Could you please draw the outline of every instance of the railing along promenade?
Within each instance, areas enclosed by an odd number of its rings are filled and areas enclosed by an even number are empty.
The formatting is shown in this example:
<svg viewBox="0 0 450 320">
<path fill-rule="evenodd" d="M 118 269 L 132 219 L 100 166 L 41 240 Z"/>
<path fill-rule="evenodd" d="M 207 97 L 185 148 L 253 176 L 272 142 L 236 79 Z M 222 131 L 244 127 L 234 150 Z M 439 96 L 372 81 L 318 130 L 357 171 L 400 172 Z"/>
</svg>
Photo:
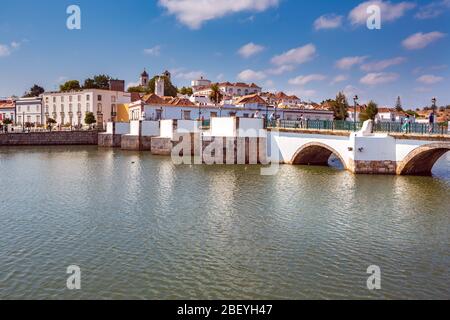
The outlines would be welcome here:
<svg viewBox="0 0 450 320">
<path fill-rule="evenodd" d="M 274 121 L 269 121 L 265 124 L 267 128 L 280 129 L 292 129 L 322 131 L 340 131 L 353 132 L 361 130 L 363 126 L 363 122 L 337 121 L 305 120 L 301 121 L 281 120 Z M 421 123 L 411 123 L 407 125 L 393 122 L 380 122 L 374 123 L 374 127 L 373 129 L 374 133 L 410 134 L 423 135 L 450 135 L 448 124 L 435 124 L 433 125 Z"/>
</svg>

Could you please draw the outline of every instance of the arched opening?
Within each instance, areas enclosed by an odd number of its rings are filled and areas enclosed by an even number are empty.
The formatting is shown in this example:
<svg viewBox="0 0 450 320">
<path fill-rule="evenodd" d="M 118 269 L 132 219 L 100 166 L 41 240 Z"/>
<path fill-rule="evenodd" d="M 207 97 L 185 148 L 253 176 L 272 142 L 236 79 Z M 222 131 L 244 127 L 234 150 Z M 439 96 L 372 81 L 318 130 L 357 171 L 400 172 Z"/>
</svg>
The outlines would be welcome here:
<svg viewBox="0 0 450 320">
<path fill-rule="evenodd" d="M 293 157 L 292 164 L 297 165 L 324 166 L 330 166 L 342 169 L 346 169 L 346 163 L 337 151 L 330 147 L 324 144 L 320 143 L 309 143 L 300 148 Z"/>
<path fill-rule="evenodd" d="M 397 170 L 399 175 L 432 176 L 432 170 L 437 161 L 442 157 L 448 152 L 450 151 L 450 144 L 433 144 L 420 147 L 410 153 L 399 166 Z"/>
</svg>

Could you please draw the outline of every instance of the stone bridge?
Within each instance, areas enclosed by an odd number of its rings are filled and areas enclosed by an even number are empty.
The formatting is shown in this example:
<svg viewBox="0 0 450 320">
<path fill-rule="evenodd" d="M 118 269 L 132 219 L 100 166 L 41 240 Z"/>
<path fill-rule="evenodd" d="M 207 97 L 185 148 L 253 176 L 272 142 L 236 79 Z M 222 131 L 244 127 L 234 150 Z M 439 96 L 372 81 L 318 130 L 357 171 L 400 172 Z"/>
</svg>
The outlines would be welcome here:
<svg viewBox="0 0 450 320">
<path fill-rule="evenodd" d="M 378 134 L 365 136 L 359 133 L 281 129 L 269 131 L 268 143 L 269 155 L 272 161 L 278 161 L 282 163 L 298 165 L 328 165 L 330 157 L 334 155 L 342 164 L 345 169 L 358 174 L 425 175 L 431 175 L 432 169 L 436 162 L 450 150 L 450 136 L 446 135 L 441 136 L 425 135 Z"/>
</svg>

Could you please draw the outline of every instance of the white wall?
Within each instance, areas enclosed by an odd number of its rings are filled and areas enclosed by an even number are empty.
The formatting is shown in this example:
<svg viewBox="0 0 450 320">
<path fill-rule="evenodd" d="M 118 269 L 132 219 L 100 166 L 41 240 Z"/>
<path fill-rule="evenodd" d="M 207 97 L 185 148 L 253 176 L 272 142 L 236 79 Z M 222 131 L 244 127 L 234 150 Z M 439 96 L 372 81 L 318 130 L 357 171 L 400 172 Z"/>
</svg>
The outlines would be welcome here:
<svg viewBox="0 0 450 320">
<path fill-rule="evenodd" d="M 160 122 L 160 137 L 164 138 L 168 138 L 173 139 L 174 137 L 174 121 L 172 120 L 163 120 L 161 121 Z"/>
<path fill-rule="evenodd" d="M 142 126 L 142 136 L 159 136 L 160 134 L 159 122 L 157 121 L 130 121 L 130 129 L 129 131 L 131 136 L 139 136 L 140 132 L 140 126 Z"/>
<path fill-rule="evenodd" d="M 209 135 L 216 137 L 236 137 L 236 119 L 234 118 L 212 118 L 211 120 L 210 131 Z"/>
<path fill-rule="evenodd" d="M 130 130 L 130 123 L 118 122 L 116 122 L 115 125 L 115 134 L 123 135 L 125 134 L 129 134 Z M 113 124 L 112 122 L 108 122 L 107 125 L 107 129 L 106 133 L 109 134 L 113 134 Z"/>
<path fill-rule="evenodd" d="M 349 164 L 348 160 L 351 158 L 352 151 L 347 150 L 351 145 L 349 137 L 342 136 L 303 134 L 284 132 L 279 132 L 271 131 L 269 134 L 272 146 L 272 152 L 275 150 L 279 150 L 279 159 L 276 158 L 277 154 L 270 154 L 273 161 L 277 160 L 288 163 L 292 161 L 295 155 L 300 148 L 305 145 L 312 142 L 318 142 L 329 146 L 338 152 L 346 162 L 347 167 Z"/>
<path fill-rule="evenodd" d="M 264 129 L 264 120 L 262 119 L 240 118 L 239 119 L 239 125 L 237 133 L 239 137 L 262 137 L 266 136 L 266 132 Z"/>
<path fill-rule="evenodd" d="M 177 123 L 177 132 L 180 133 L 195 133 L 200 131 L 201 122 L 200 121 L 188 120 L 178 120 Z"/>
</svg>

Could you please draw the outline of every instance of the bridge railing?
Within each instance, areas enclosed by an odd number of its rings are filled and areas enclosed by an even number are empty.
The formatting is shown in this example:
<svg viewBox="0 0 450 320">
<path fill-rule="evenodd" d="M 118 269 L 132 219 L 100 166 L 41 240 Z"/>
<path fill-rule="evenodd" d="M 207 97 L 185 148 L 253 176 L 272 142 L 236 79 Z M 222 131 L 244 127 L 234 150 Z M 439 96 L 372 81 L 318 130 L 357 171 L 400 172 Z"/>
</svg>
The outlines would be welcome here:
<svg viewBox="0 0 450 320">
<path fill-rule="evenodd" d="M 274 120 L 272 121 L 267 121 L 266 126 L 270 128 L 299 129 L 314 130 L 343 131 L 353 132 L 361 130 L 363 126 L 363 122 L 339 121 L 306 120 L 297 121 L 287 120 Z M 374 132 L 387 133 L 419 134 L 423 135 L 434 134 L 444 135 L 449 134 L 448 125 L 438 124 L 431 125 L 422 123 L 416 123 L 404 124 L 393 122 L 379 122 L 374 124 Z"/>
</svg>

